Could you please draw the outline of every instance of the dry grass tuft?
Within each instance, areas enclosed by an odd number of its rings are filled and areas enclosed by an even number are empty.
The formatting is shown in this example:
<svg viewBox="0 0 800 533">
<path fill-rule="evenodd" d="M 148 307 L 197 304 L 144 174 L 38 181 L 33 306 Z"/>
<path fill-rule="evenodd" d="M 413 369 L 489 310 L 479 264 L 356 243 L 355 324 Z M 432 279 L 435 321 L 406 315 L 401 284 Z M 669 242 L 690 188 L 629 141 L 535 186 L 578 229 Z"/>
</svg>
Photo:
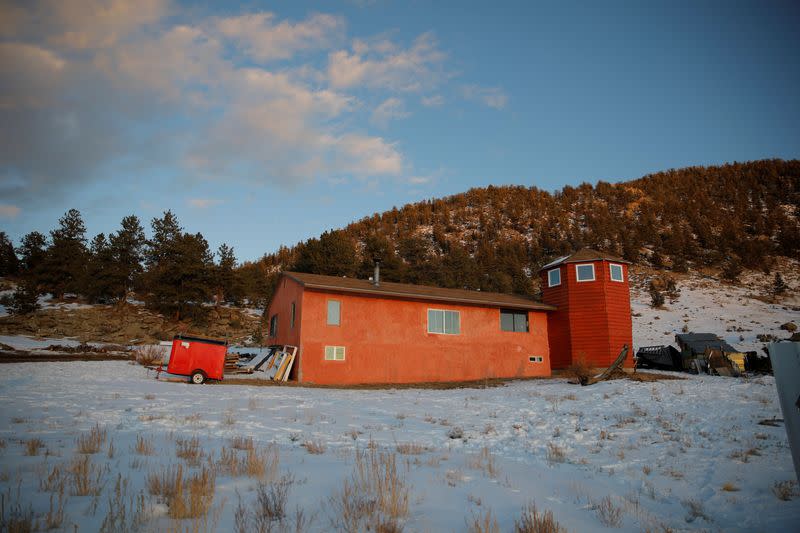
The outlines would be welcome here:
<svg viewBox="0 0 800 533">
<path fill-rule="evenodd" d="M 730 482 L 726 482 L 722 487 L 722 490 L 728 492 L 735 492 L 741 490 L 734 483 Z"/>
<path fill-rule="evenodd" d="M 244 469 L 243 462 L 240 458 L 238 453 L 234 450 L 222 447 L 219 460 L 215 463 L 221 474 L 232 477 L 236 477 L 240 475 Z"/>
<path fill-rule="evenodd" d="M 473 514 L 471 520 L 465 518 L 466 526 L 467 533 L 500 533 L 500 529 L 497 520 L 492 514 L 491 509 L 486 509 L 485 513 L 480 511 L 477 515 Z"/>
<path fill-rule="evenodd" d="M 44 442 L 40 439 L 36 438 L 25 441 L 25 456 L 35 456 L 39 454 L 40 449 L 45 446 Z"/>
<path fill-rule="evenodd" d="M 697 519 L 697 518 L 701 518 L 709 523 L 711 520 L 705 513 L 702 502 L 698 500 L 690 499 L 686 499 L 681 502 L 686 508 L 688 513 L 686 519 L 686 521 L 690 523 Z"/>
<path fill-rule="evenodd" d="M 154 446 L 151 440 L 144 437 L 137 434 L 135 448 L 135 452 L 139 455 L 151 456 L 155 454 Z"/>
<path fill-rule="evenodd" d="M 179 464 L 176 466 L 163 467 L 161 471 L 148 473 L 146 480 L 146 485 L 148 493 L 159 498 L 165 502 L 174 496 L 177 492 L 177 487 L 182 483 L 183 473 L 183 466 Z"/>
<path fill-rule="evenodd" d="M 231 441 L 231 448 L 238 450 L 250 450 L 255 448 L 254 439 L 250 436 L 235 436 Z"/>
<path fill-rule="evenodd" d="M 324 454 L 326 450 L 326 446 L 324 442 L 320 441 L 309 440 L 302 444 L 310 454 Z"/>
<path fill-rule="evenodd" d="M 149 393 L 147 394 L 145 394 L 144 399 L 147 400 L 153 400 L 156 398 L 155 394 Z"/>
<path fill-rule="evenodd" d="M 548 510 L 543 512 L 537 510 L 535 502 L 532 502 L 524 508 L 519 519 L 515 520 L 514 529 L 514 533 L 568 533 L 554 518 L 552 512 Z"/>
<path fill-rule="evenodd" d="M 34 513 L 30 504 L 26 509 L 19 503 L 11 503 L 11 492 L 9 488 L 8 493 L 0 495 L 0 523 L 3 532 L 14 533 L 27 533 L 35 531 Z"/>
<path fill-rule="evenodd" d="M 547 444 L 546 459 L 551 465 L 557 463 L 564 463 L 566 460 L 566 453 L 564 449 L 551 442 Z"/>
<path fill-rule="evenodd" d="M 205 456 L 200 444 L 199 438 L 195 436 L 189 439 L 176 439 L 176 456 L 181 459 L 187 462 L 187 464 L 194 466 L 199 465 L 201 459 Z"/>
<path fill-rule="evenodd" d="M 95 496 L 99 494 L 102 488 L 101 480 L 102 476 L 102 470 L 92 463 L 89 455 L 79 455 L 74 458 L 69 467 L 69 475 L 71 483 L 71 494 L 75 496 L 85 496 L 90 495 Z"/>
<path fill-rule="evenodd" d="M 106 442 L 107 436 L 107 431 L 96 424 L 89 432 L 78 437 L 77 442 L 77 452 L 83 454 L 94 454 L 99 452 L 102 446 Z"/>
<path fill-rule="evenodd" d="M 396 451 L 403 455 L 420 455 L 432 450 L 428 447 L 418 443 L 410 442 L 412 443 L 396 443 Z"/>
<path fill-rule="evenodd" d="M 499 470 L 495 463 L 494 458 L 488 446 L 486 446 L 481 449 L 480 453 L 476 455 L 468 456 L 467 461 L 467 466 L 473 469 L 482 471 L 487 476 L 494 479 L 498 476 Z"/>
<path fill-rule="evenodd" d="M 177 486 L 177 492 L 167 503 L 169 510 L 168 515 L 175 519 L 198 518 L 207 515 L 212 506 L 215 491 L 216 479 L 214 472 L 204 466 L 200 471 Z"/>
<path fill-rule="evenodd" d="M 271 480 L 275 478 L 278 472 L 279 464 L 279 449 L 274 443 L 269 445 L 264 449 L 253 448 L 246 450 L 245 469 L 247 475 L 254 478 Z"/>
<path fill-rule="evenodd" d="M 368 530 L 389 532 L 403 530 L 400 521 L 408 515 L 409 488 L 406 486 L 404 477 L 398 472 L 395 453 L 370 448 L 366 450 L 356 450 L 354 467 L 351 476 L 344 480 L 341 488 L 333 494 L 329 500 L 331 511 L 331 525 L 336 529 L 348 531 L 363 531 Z"/>
</svg>

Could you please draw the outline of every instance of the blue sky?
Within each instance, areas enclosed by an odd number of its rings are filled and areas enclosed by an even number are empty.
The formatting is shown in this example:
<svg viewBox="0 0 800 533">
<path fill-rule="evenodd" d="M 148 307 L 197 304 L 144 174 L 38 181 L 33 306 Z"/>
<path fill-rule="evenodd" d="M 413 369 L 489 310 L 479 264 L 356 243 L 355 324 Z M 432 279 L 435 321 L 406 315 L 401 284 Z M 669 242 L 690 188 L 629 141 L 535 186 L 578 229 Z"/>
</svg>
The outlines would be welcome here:
<svg viewBox="0 0 800 533">
<path fill-rule="evenodd" d="M 171 208 L 188 231 L 203 233 L 214 249 L 224 241 L 234 246 L 240 260 L 248 260 L 394 206 L 493 184 L 523 184 L 554 191 L 569 183 L 625 180 L 668 168 L 800 155 L 800 10 L 794 2 L 437 2 L 427 1 L 247 2 L 218 9 L 209 5 L 165 0 L 59 2 L 41 0 L 0 4 L 0 228 L 16 241 L 28 231 L 49 231 L 69 207 L 81 210 L 90 234 L 115 231 L 124 215 L 137 214 L 149 230 L 150 219 Z"/>
</svg>

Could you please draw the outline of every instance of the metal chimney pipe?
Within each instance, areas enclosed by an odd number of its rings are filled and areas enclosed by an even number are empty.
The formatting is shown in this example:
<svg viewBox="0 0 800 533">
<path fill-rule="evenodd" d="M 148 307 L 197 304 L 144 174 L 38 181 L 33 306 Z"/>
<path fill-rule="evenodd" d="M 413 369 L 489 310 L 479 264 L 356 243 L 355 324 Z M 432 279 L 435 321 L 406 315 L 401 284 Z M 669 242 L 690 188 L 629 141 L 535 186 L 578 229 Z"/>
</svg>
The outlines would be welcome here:
<svg viewBox="0 0 800 533">
<path fill-rule="evenodd" d="M 380 258 L 374 258 L 375 266 L 374 268 L 373 283 L 376 287 L 380 285 Z"/>
</svg>

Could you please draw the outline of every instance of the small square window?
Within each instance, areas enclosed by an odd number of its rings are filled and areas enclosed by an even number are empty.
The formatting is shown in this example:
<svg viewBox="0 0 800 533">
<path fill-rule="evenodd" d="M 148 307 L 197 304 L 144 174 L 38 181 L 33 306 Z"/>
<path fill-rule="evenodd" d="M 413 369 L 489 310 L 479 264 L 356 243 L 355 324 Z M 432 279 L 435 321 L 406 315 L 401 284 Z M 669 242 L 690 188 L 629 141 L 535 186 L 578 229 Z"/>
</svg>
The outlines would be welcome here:
<svg viewBox="0 0 800 533">
<path fill-rule="evenodd" d="M 345 360 L 345 346 L 325 346 L 325 354 L 324 359 L 330 361 L 341 361 Z"/>
<path fill-rule="evenodd" d="M 576 267 L 576 277 L 578 282 L 593 281 L 595 280 L 594 264 L 577 264 Z"/>
<path fill-rule="evenodd" d="M 552 287 L 557 286 L 561 284 L 560 269 L 556 268 L 548 271 L 548 287 Z"/>
<path fill-rule="evenodd" d="M 327 324 L 336 326 L 340 325 L 341 315 L 341 305 L 340 301 L 336 300 L 328 300 L 327 305 Z"/>
<path fill-rule="evenodd" d="M 529 356 L 529 361 L 532 363 L 539 363 L 543 362 L 543 356 Z"/>
<path fill-rule="evenodd" d="M 623 275 L 623 267 L 619 264 L 615 264 L 611 263 L 609 266 L 610 270 L 610 280 L 618 282 L 624 282 Z"/>
</svg>

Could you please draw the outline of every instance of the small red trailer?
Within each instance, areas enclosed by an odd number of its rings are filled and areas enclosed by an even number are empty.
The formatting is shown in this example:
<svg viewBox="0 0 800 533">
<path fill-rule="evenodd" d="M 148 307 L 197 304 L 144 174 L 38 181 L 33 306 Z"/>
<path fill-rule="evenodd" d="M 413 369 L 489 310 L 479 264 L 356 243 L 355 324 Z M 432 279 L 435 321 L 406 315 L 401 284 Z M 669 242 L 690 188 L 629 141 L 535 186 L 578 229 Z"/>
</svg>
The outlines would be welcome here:
<svg viewBox="0 0 800 533">
<path fill-rule="evenodd" d="M 202 384 L 208 379 L 223 380 L 224 368 L 227 349 L 227 342 L 220 340 L 210 339 L 180 335 L 176 335 L 173 340 L 170 356 L 166 371 L 171 374 L 190 376 L 191 382 L 195 384 Z"/>
</svg>

